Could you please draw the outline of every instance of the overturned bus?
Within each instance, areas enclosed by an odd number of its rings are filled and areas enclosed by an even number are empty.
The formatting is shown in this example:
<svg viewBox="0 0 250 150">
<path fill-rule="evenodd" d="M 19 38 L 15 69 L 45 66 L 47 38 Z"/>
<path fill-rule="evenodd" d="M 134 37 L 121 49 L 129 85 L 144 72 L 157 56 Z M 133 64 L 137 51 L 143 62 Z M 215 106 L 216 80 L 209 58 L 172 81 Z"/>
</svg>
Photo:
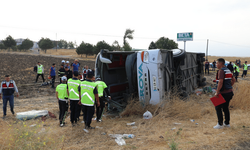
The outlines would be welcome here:
<svg viewBox="0 0 250 150">
<path fill-rule="evenodd" d="M 176 89 L 182 96 L 186 96 L 195 90 L 199 86 L 204 86 L 205 82 L 203 66 L 205 53 L 193 53 L 178 49 L 170 50 L 153 49 L 155 50 L 133 51 L 126 52 L 116 51 L 101 50 L 96 58 L 95 69 L 95 76 L 102 79 L 107 85 L 110 91 L 112 98 L 110 105 L 110 107 L 114 107 L 121 111 L 126 105 L 128 99 L 138 97 L 142 105 L 151 104 L 155 105 L 165 100 L 169 92 Z"/>
</svg>

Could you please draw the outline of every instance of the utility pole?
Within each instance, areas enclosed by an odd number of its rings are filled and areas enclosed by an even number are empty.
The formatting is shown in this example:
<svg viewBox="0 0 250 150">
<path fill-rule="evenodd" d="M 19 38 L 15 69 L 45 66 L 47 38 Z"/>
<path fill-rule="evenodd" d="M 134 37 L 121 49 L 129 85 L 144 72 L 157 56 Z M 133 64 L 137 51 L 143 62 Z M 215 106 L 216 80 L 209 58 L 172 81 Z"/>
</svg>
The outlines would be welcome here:
<svg viewBox="0 0 250 150">
<path fill-rule="evenodd" d="M 207 43 L 206 54 L 206 60 L 208 60 L 208 47 L 209 39 L 207 39 Z"/>
<path fill-rule="evenodd" d="M 56 34 L 56 53 L 57 51 L 57 32 Z"/>
</svg>

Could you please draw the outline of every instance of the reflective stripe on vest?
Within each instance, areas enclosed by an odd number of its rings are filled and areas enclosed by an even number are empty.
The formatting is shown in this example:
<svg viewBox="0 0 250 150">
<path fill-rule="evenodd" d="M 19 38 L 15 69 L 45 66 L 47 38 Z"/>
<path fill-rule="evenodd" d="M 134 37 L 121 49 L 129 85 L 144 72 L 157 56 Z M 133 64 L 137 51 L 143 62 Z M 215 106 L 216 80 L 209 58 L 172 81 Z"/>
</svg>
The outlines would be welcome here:
<svg viewBox="0 0 250 150">
<path fill-rule="evenodd" d="M 91 106 L 93 106 L 95 102 L 95 99 L 94 90 L 97 85 L 96 83 L 87 81 L 83 81 L 80 86 L 81 88 L 81 101 L 82 105 Z"/>
<path fill-rule="evenodd" d="M 68 98 L 67 89 L 67 84 L 62 84 L 64 83 L 60 84 L 56 87 L 56 91 L 58 92 L 58 96 L 59 100 L 67 101 L 65 100 Z"/>
<path fill-rule="evenodd" d="M 41 66 L 37 65 L 37 72 L 38 74 L 42 74 L 43 72 L 43 68 L 42 70 L 43 66 L 44 65 L 39 65 Z"/>
<path fill-rule="evenodd" d="M 107 88 L 107 84 L 106 86 L 105 82 L 101 81 L 98 81 L 96 82 L 98 91 L 98 96 L 101 97 L 103 96 L 104 89 Z"/>
<path fill-rule="evenodd" d="M 81 81 L 79 80 L 77 80 L 69 79 L 67 85 L 68 85 L 69 97 L 70 100 L 79 100 L 79 95 L 78 88 L 80 85 Z"/>
</svg>

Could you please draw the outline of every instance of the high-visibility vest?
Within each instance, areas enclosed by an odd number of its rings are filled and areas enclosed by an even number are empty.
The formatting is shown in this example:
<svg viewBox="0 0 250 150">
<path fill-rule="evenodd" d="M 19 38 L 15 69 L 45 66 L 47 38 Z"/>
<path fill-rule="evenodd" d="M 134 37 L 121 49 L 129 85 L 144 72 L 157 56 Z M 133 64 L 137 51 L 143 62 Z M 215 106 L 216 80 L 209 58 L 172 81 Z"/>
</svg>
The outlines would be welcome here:
<svg viewBox="0 0 250 150">
<path fill-rule="evenodd" d="M 236 65 L 235 68 L 236 66 L 236 70 L 234 70 L 234 72 L 235 74 L 235 71 L 240 72 L 239 68 L 240 67 Z"/>
<path fill-rule="evenodd" d="M 90 106 L 94 106 L 95 100 L 94 90 L 97 86 L 97 84 L 95 82 L 83 81 L 80 86 L 81 88 L 81 101 L 82 105 Z"/>
<path fill-rule="evenodd" d="M 67 101 L 68 97 L 67 88 L 67 84 L 64 84 L 63 83 L 59 84 L 56 88 L 56 92 L 58 92 L 58 96 L 59 100 L 66 101 Z"/>
<path fill-rule="evenodd" d="M 81 83 L 81 81 L 77 79 L 78 80 L 69 79 L 67 85 L 68 85 L 69 97 L 70 100 L 79 100 L 79 93 L 78 89 Z"/>
<path fill-rule="evenodd" d="M 103 95 L 104 89 L 107 88 L 107 84 L 106 86 L 105 82 L 101 81 L 96 81 L 95 83 L 97 84 L 98 94 L 99 97 L 102 97 Z"/>
<path fill-rule="evenodd" d="M 248 70 L 248 68 L 247 64 L 244 63 L 244 70 Z"/>
<path fill-rule="evenodd" d="M 37 65 L 37 74 L 42 74 L 43 72 L 43 65 L 39 65 L 41 66 Z"/>
</svg>

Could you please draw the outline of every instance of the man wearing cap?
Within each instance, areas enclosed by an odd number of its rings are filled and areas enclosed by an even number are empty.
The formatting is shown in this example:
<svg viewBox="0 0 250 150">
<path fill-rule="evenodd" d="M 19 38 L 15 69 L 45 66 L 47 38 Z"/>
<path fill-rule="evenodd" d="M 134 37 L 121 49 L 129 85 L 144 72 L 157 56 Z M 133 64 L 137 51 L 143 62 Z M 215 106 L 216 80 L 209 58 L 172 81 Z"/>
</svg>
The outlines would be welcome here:
<svg viewBox="0 0 250 150">
<path fill-rule="evenodd" d="M 43 65 L 39 62 L 38 61 L 37 68 L 37 75 L 35 83 L 38 81 L 39 76 L 41 76 L 43 80 L 43 82 L 45 82 L 44 75 L 44 69 Z"/>
<path fill-rule="evenodd" d="M 111 97 L 106 84 L 105 82 L 101 81 L 101 78 L 97 78 L 95 83 L 97 84 L 98 94 L 100 103 L 100 107 L 96 107 L 97 111 L 96 109 L 96 116 L 97 116 L 96 120 L 97 122 L 101 122 L 103 112 L 105 105 L 105 94 L 107 95 L 110 100 L 111 98 Z"/>
<path fill-rule="evenodd" d="M 66 63 L 65 67 L 68 67 L 69 71 L 70 69 L 69 61 L 66 61 Z"/>
<path fill-rule="evenodd" d="M 78 80 L 78 73 L 76 70 L 73 75 L 73 78 L 68 80 L 67 85 L 67 91 L 69 96 L 70 108 L 71 112 L 70 119 L 73 127 L 74 125 L 75 127 L 75 123 L 76 124 L 78 120 L 76 119 L 80 116 L 77 115 L 79 114 L 78 111 L 80 111 L 79 108 L 78 104 L 79 98 L 79 92 L 78 92 L 81 82 L 82 81 Z"/>
<path fill-rule="evenodd" d="M 50 67 L 50 72 L 49 73 L 52 80 L 52 87 L 50 88 L 54 88 L 54 85 L 56 72 L 55 69 L 56 71 L 55 65 L 56 67 L 55 63 L 53 63 L 51 69 Z"/>
<path fill-rule="evenodd" d="M 1 84 L 0 91 L 0 99 L 4 98 L 3 99 L 3 120 L 6 116 L 7 104 L 8 100 L 9 102 L 12 114 L 14 115 L 15 114 L 14 109 L 14 92 L 18 93 L 17 94 L 17 98 L 19 95 L 18 90 L 14 80 L 10 80 L 10 76 L 6 74 L 5 79 Z"/>
<path fill-rule="evenodd" d="M 60 83 L 62 83 L 61 76 L 62 78 L 65 74 L 65 70 L 64 65 L 61 65 L 61 67 L 58 72 L 59 80 L 60 78 Z"/>
<path fill-rule="evenodd" d="M 65 65 L 65 60 L 62 60 L 61 65 L 65 66 L 63 65 Z"/>
<path fill-rule="evenodd" d="M 101 106 L 100 105 L 97 88 L 97 84 L 91 80 L 94 80 L 94 76 L 92 71 L 88 71 L 87 75 L 87 79 L 85 81 L 81 82 L 79 90 L 79 104 L 82 104 L 82 108 L 84 112 L 84 117 L 85 129 L 94 129 L 94 127 L 91 127 L 90 124 L 91 124 L 93 115 L 95 110 L 94 111 L 95 98 L 97 102 L 97 107 Z"/>
<path fill-rule="evenodd" d="M 63 127 L 64 125 L 63 119 L 67 110 L 68 97 L 67 88 L 67 77 L 63 76 L 62 78 L 61 76 L 62 83 L 57 86 L 56 89 L 56 95 L 59 105 L 59 109 L 60 111 L 59 116 L 60 126 Z"/>
</svg>

